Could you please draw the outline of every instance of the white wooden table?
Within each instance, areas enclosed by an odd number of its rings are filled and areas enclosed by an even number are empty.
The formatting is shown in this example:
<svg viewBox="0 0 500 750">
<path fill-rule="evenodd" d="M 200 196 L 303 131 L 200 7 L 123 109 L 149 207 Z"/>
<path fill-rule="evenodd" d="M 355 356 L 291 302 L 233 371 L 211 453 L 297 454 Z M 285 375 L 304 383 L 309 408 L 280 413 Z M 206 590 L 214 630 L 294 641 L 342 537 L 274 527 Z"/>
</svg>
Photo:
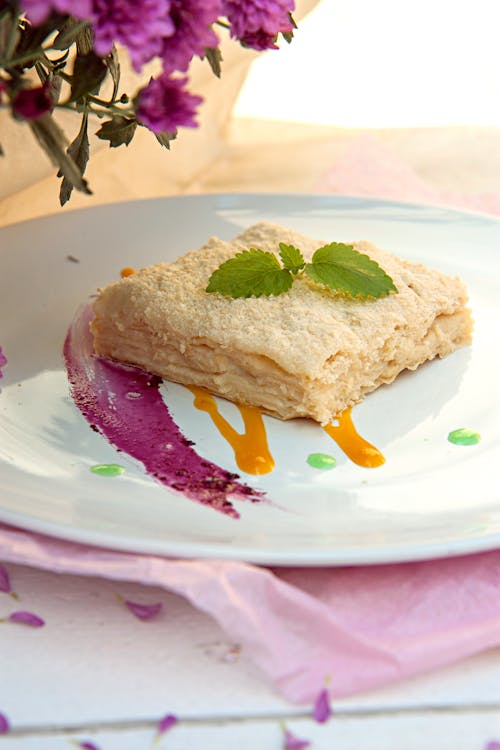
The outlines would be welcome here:
<svg viewBox="0 0 500 750">
<path fill-rule="evenodd" d="M 11 721 L 11 731 L 0 739 L 0 750 L 61 750 L 75 746 L 74 742 L 93 742 L 102 750 L 141 750 L 152 747 L 159 718 L 171 712 L 180 720 L 154 747 L 176 750 L 235 749 L 281 750 L 284 724 L 299 736 L 310 740 L 315 750 L 483 750 L 489 741 L 500 740 L 500 649 L 484 653 L 441 671 L 386 688 L 335 702 L 331 719 L 321 726 L 312 720 L 310 706 L 292 706 L 277 695 L 257 672 L 249 660 L 212 620 L 178 597 L 158 588 L 43 572 L 31 568 L 7 564 L 11 579 L 20 601 L 0 593 L 0 617 L 20 608 L 36 611 L 47 623 L 39 630 L 7 623 L 0 624 L 0 709 Z M 145 623 L 134 618 L 115 594 L 144 603 L 163 602 L 161 615 Z"/>
</svg>

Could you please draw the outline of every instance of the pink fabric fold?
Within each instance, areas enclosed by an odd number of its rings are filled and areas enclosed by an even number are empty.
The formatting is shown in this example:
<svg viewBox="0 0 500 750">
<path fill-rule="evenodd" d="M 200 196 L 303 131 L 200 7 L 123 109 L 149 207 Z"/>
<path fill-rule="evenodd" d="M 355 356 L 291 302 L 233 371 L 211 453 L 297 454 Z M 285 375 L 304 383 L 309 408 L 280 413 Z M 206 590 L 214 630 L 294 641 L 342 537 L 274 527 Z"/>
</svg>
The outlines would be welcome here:
<svg viewBox="0 0 500 750">
<path fill-rule="evenodd" d="M 181 560 L 112 551 L 59 540 L 0 525 L 0 561 L 24 564 L 52 571 L 158 585 L 184 596 L 196 607 L 212 616 L 233 640 L 239 642 L 258 667 L 286 698 L 294 702 L 311 703 L 327 679 L 332 697 L 339 697 L 379 686 L 453 662 L 490 647 L 500 645 L 500 551 L 444 560 L 357 568 L 279 569 L 272 570 L 235 561 Z M 500 215 L 500 194 L 475 195 L 439 190 L 426 183 L 378 141 L 371 137 L 357 140 L 317 186 L 322 191 L 452 205 Z"/>
<path fill-rule="evenodd" d="M 332 167 L 328 169 L 315 187 L 318 191 L 349 195 L 451 206 L 500 216 L 500 192 L 469 192 L 439 188 L 429 183 L 420 176 L 407 164 L 397 157 L 391 149 L 375 136 L 363 135 L 353 141 Z"/>
<path fill-rule="evenodd" d="M 181 560 L 118 552 L 58 540 L 9 527 L 0 527 L 0 560 L 29 565 L 46 570 L 161 586 L 182 596 L 215 619 L 231 638 L 239 643 L 263 673 L 290 702 L 310 703 L 328 680 L 331 697 L 341 697 L 411 676 L 452 662 L 500 643 L 500 551 L 444 560 L 357 568 L 283 569 L 272 570 L 235 561 Z"/>
</svg>

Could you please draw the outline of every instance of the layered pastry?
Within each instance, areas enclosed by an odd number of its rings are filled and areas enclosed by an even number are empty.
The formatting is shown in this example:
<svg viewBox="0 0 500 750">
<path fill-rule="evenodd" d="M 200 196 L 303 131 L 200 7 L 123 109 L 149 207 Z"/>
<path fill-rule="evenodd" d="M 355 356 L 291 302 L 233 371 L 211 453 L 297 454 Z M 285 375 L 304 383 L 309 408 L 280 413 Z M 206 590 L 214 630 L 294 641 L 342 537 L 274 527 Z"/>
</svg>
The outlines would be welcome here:
<svg viewBox="0 0 500 750">
<path fill-rule="evenodd" d="M 210 277 L 219 265 L 244 249 L 256 248 L 277 253 L 280 242 L 299 247 L 307 261 L 314 251 L 326 243 L 268 223 L 258 223 L 228 242 L 215 238 L 173 262 L 154 264 L 102 289 L 94 305 L 93 334 L 96 354 L 141 368 L 164 378 L 188 385 L 195 385 L 235 402 L 259 407 L 265 412 L 282 419 L 308 417 L 325 424 L 379 386 L 392 381 L 403 369 L 413 370 L 429 359 L 444 357 L 470 341 L 472 326 L 465 285 L 458 279 L 390 254 L 365 241 L 353 242 L 355 249 L 376 261 L 393 280 L 398 292 L 378 299 L 360 300 L 335 294 L 300 276 L 287 293 L 276 296 L 233 299 L 205 291 Z"/>
</svg>

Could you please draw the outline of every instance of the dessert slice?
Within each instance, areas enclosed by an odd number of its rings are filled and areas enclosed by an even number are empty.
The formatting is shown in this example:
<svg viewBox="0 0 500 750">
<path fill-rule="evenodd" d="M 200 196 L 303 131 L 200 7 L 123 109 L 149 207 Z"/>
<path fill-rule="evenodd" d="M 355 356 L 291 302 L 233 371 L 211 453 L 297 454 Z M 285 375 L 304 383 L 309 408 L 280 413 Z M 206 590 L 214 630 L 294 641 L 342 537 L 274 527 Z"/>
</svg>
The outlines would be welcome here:
<svg viewBox="0 0 500 750">
<path fill-rule="evenodd" d="M 465 287 L 460 280 L 396 257 L 363 240 L 354 244 L 355 249 L 376 261 L 393 280 L 399 293 L 364 301 L 336 295 L 303 277 L 297 279 L 289 291 L 279 296 L 233 299 L 205 292 L 210 275 L 219 265 L 243 249 L 256 248 L 277 253 L 280 241 L 300 248 L 307 261 L 322 242 L 270 223 L 258 223 L 228 242 L 213 238 L 198 250 L 192 251 L 173 262 L 150 266 L 101 290 L 94 306 L 94 319 L 91 326 L 96 354 L 138 367 L 179 383 L 201 386 L 232 401 L 255 406 L 278 418 L 309 417 L 324 424 L 385 382 L 389 383 L 404 369 L 412 370 L 428 359 L 445 356 L 470 341 L 472 325 Z"/>
</svg>

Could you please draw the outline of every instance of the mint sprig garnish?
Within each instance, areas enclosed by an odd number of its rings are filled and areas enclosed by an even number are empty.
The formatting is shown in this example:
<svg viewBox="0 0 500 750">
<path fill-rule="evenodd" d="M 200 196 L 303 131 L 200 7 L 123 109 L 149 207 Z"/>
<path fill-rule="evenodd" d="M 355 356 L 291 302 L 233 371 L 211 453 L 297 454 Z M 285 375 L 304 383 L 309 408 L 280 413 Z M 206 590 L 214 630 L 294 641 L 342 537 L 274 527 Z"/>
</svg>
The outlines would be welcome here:
<svg viewBox="0 0 500 750">
<path fill-rule="evenodd" d="M 289 290 L 293 282 L 293 277 L 289 270 L 282 268 L 276 256 L 272 253 L 256 249 L 244 250 L 220 265 L 211 275 L 206 292 L 218 292 L 223 295 L 235 298 L 256 296 L 254 297 L 277 295 L 281 294 Z"/>
<path fill-rule="evenodd" d="M 335 293 L 358 299 L 376 299 L 398 291 L 392 279 L 374 260 L 359 252 L 351 245 L 333 242 L 316 250 L 310 262 L 306 262 L 300 250 L 293 246 L 279 243 L 279 254 L 283 267 L 273 253 L 257 249 L 244 250 L 220 265 L 211 275 L 206 291 L 210 293 L 216 292 L 232 298 L 242 298 L 279 295 L 289 290 L 296 278 L 305 275 L 314 282 L 329 289 Z"/>
</svg>

